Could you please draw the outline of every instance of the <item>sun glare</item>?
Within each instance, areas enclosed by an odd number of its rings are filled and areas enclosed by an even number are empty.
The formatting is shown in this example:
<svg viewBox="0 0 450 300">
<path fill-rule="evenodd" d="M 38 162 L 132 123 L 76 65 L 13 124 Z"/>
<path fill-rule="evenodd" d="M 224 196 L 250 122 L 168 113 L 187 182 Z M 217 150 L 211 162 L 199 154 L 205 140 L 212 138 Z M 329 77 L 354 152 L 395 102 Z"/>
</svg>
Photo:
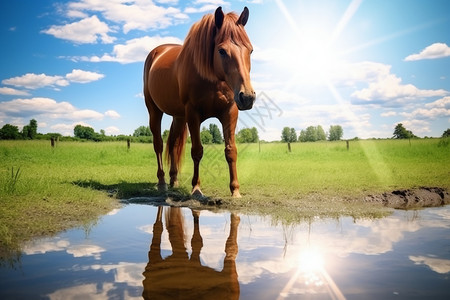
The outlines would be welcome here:
<svg viewBox="0 0 450 300">
<path fill-rule="evenodd" d="M 296 62 L 294 66 L 302 79 L 319 83 L 327 80 L 330 73 L 338 58 L 335 55 L 335 51 L 330 43 L 330 36 L 327 34 L 317 29 L 310 29 L 305 35 L 296 39 L 293 46 L 297 53 L 293 53 L 296 57 Z"/>
<path fill-rule="evenodd" d="M 329 20 L 322 20 L 324 15 L 316 15 L 308 16 L 308 21 L 297 20 L 293 17 L 294 13 L 286 8 L 283 0 L 276 0 L 277 5 L 284 16 L 289 25 L 284 35 L 279 37 L 284 41 L 283 51 L 286 55 L 282 58 L 285 66 L 291 70 L 294 75 L 292 81 L 321 84 L 329 82 L 331 78 L 341 63 L 340 54 L 346 52 L 339 47 L 340 35 L 358 9 L 363 0 L 352 0 L 344 13 L 336 24 L 329 23 Z"/>
<path fill-rule="evenodd" d="M 322 270 L 324 266 L 324 261 L 323 257 L 319 251 L 316 249 L 308 248 L 306 249 L 300 253 L 299 265 L 299 269 L 303 272 L 317 272 Z"/>
</svg>

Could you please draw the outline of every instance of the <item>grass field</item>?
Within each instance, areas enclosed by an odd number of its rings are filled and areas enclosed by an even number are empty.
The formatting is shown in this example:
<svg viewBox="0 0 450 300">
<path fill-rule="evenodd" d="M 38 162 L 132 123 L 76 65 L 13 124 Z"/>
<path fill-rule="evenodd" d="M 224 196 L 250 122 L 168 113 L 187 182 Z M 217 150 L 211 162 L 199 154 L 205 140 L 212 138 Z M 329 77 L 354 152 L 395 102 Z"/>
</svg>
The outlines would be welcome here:
<svg viewBox="0 0 450 300">
<path fill-rule="evenodd" d="M 293 218 L 300 214 L 330 216 L 344 214 L 363 217 L 379 211 L 357 201 L 366 195 L 388 191 L 395 189 L 428 186 L 450 188 L 450 147 L 447 142 L 436 139 L 415 140 L 384 140 L 350 141 L 348 151 L 344 142 L 293 143 L 289 152 L 286 144 L 238 144 L 238 174 L 243 198 L 235 200 L 229 197 L 228 172 L 222 145 L 205 145 L 200 172 L 203 193 L 207 196 L 223 199 L 227 207 L 260 209 L 265 208 L 275 214 L 279 212 L 283 218 Z M 0 240 L 3 246 L 14 245 L 33 236 L 45 235 L 74 226 L 88 226 L 98 217 L 119 204 L 115 199 L 156 195 L 156 162 L 152 144 L 132 144 L 128 151 L 126 143 L 61 142 L 51 149 L 49 141 L 0 141 Z M 177 193 L 187 195 L 191 189 L 192 163 L 188 144 L 180 180 L 181 186 Z"/>
</svg>

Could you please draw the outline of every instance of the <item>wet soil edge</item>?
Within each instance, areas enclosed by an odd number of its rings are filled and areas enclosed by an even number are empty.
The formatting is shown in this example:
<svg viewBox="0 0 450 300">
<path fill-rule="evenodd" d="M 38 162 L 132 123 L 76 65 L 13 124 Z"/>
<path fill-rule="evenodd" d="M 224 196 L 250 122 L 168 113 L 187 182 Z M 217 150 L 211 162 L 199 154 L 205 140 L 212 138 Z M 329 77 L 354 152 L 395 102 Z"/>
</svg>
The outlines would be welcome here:
<svg viewBox="0 0 450 300">
<path fill-rule="evenodd" d="M 397 209 L 415 209 L 429 207 L 437 207 L 450 204 L 450 193 L 447 189 L 439 187 L 420 187 L 418 188 L 392 190 L 394 191 L 377 194 L 370 194 L 362 198 L 363 202 L 370 203 L 376 203 L 381 204 L 386 207 Z M 203 208 L 207 207 L 211 209 L 227 206 L 227 200 L 210 197 L 199 197 L 185 196 L 172 194 L 158 197 L 136 197 L 120 201 L 123 203 L 136 203 L 156 205 L 184 206 L 194 208 Z"/>
<path fill-rule="evenodd" d="M 412 209 L 428 207 L 436 207 L 450 204 L 450 194 L 448 190 L 438 187 L 418 187 L 420 188 L 408 189 L 401 189 L 376 195 L 369 195 L 364 198 L 364 202 L 380 203 L 387 207 L 398 209 Z"/>
</svg>

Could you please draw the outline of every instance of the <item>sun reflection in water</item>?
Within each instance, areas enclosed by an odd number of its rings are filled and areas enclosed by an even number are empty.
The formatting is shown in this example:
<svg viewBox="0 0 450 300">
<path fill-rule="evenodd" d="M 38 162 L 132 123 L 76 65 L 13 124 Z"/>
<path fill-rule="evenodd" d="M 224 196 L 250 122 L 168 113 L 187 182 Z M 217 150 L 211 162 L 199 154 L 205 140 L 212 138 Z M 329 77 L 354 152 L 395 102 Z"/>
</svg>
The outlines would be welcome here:
<svg viewBox="0 0 450 300">
<path fill-rule="evenodd" d="M 308 247 L 299 253 L 298 259 L 295 263 L 297 264 L 297 268 L 294 274 L 287 283 L 280 293 L 278 297 L 279 300 L 291 297 L 295 295 L 303 294 L 328 294 L 331 299 L 346 299 L 325 268 L 326 264 L 322 252 L 317 247 Z"/>
<path fill-rule="evenodd" d="M 299 265 L 299 269 L 305 272 L 316 272 L 322 270 L 324 263 L 323 257 L 321 253 L 318 249 L 308 247 L 308 248 L 301 252 L 300 254 Z"/>
</svg>

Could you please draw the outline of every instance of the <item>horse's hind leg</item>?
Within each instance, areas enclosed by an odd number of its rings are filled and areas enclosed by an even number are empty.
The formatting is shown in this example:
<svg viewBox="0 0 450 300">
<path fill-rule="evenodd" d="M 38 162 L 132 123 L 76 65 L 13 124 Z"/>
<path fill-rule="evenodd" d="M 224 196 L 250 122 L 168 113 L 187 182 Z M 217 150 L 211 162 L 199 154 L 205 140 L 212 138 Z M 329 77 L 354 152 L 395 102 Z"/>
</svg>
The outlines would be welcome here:
<svg viewBox="0 0 450 300">
<path fill-rule="evenodd" d="M 156 155 L 158 167 L 157 173 L 158 181 L 158 188 L 161 192 L 167 190 L 167 188 L 164 177 L 165 175 L 163 168 L 163 161 L 162 157 L 163 147 L 163 142 L 161 134 L 161 122 L 163 113 L 159 110 L 153 102 L 146 99 L 147 106 L 150 116 L 150 127 L 153 137 L 153 142 L 154 150 Z"/>
<path fill-rule="evenodd" d="M 185 118 L 181 117 L 174 117 L 171 126 L 166 151 L 168 151 L 168 158 L 170 161 L 170 187 L 178 187 L 178 180 L 177 176 L 181 163 L 186 135 L 186 123 Z"/>
<path fill-rule="evenodd" d="M 192 194 L 196 196 L 203 196 L 202 191 L 201 193 L 200 187 L 199 168 L 200 162 L 203 156 L 203 147 L 201 143 L 200 132 L 200 126 L 201 122 L 196 114 L 191 112 L 187 117 L 187 120 L 191 137 L 192 148 L 191 149 L 191 156 L 193 160 L 194 165 L 194 169 L 192 181 Z"/>
</svg>

